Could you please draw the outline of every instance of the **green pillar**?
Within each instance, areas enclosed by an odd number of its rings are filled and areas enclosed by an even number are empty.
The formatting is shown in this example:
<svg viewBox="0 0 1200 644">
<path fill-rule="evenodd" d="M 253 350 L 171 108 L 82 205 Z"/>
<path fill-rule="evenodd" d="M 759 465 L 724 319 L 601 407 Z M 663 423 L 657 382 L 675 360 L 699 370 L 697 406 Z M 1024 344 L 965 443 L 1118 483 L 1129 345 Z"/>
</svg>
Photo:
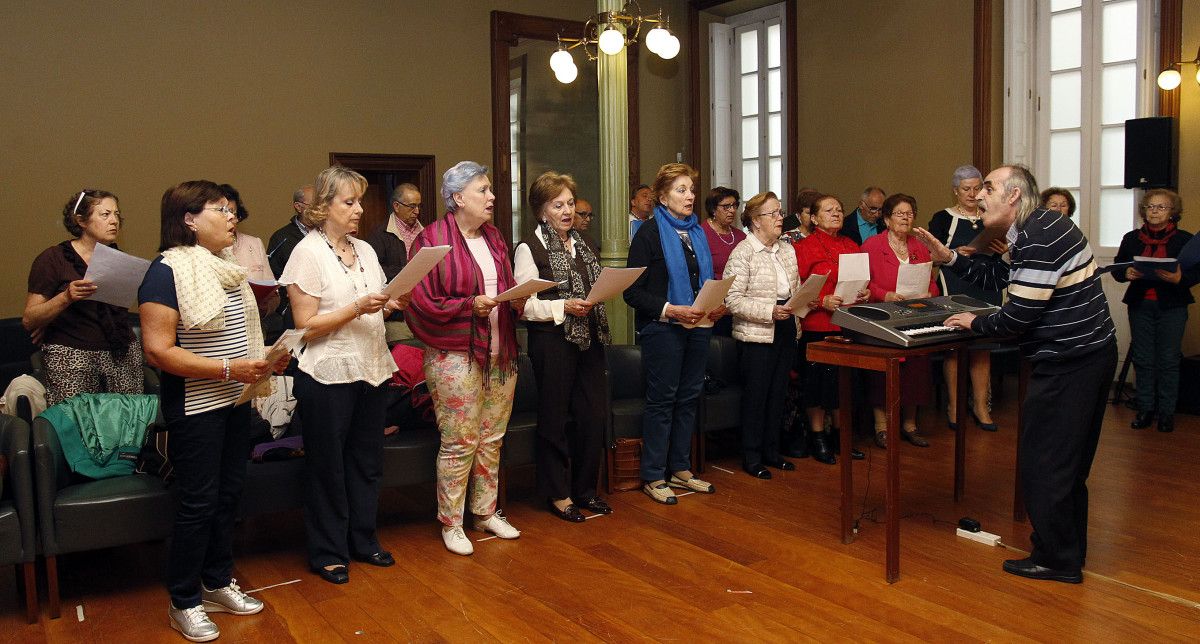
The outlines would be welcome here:
<svg viewBox="0 0 1200 644">
<path fill-rule="evenodd" d="M 602 266 L 625 267 L 628 253 L 628 162 L 629 154 L 628 125 L 627 52 L 623 49 L 615 56 L 598 52 L 597 71 L 599 110 L 600 191 L 599 212 Z M 633 344 L 633 312 L 619 297 L 606 304 L 614 344 Z M 624 0 L 597 0 L 597 12 L 618 12 L 624 5 Z"/>
</svg>

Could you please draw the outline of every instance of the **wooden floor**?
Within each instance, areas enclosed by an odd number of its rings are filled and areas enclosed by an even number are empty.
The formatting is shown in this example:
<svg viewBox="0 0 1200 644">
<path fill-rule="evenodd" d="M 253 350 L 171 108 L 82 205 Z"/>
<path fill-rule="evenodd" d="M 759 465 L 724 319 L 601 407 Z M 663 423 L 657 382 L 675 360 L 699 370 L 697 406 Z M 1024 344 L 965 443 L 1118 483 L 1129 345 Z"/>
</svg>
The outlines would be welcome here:
<svg viewBox="0 0 1200 644">
<path fill-rule="evenodd" d="M 622 493 L 610 499 L 616 513 L 575 526 L 552 518 L 532 496 L 532 472 L 517 472 L 506 513 L 524 533 L 518 541 L 480 541 L 472 558 L 449 555 L 437 535 L 431 486 L 384 493 L 379 534 L 399 563 L 387 569 L 353 565 L 350 585 L 331 586 L 306 571 L 299 513 L 258 517 L 239 527 L 237 577 L 244 590 L 300 579 L 259 593 L 268 609 L 254 617 L 215 616 L 224 642 L 557 641 L 970 641 L 1139 642 L 1200 640 L 1200 475 L 1200 417 L 1179 416 L 1175 434 L 1129 430 L 1132 411 L 1111 406 L 1092 476 L 1088 575 L 1081 586 L 1024 580 L 1000 572 L 1003 559 L 1023 556 L 1012 549 L 986 546 L 955 537 L 953 522 L 965 514 L 977 518 L 1011 548 L 1028 550 L 1028 526 L 1010 520 L 1015 418 L 1010 395 L 998 410 L 999 434 L 970 428 L 966 500 L 952 502 L 952 434 L 930 413 L 921 418 L 933 447 L 922 450 L 903 444 L 901 581 L 891 586 L 883 581 L 883 526 L 865 517 L 856 543 L 843 546 L 837 537 L 837 468 L 802 459 L 797 470 L 765 482 L 710 467 L 706 477 L 718 487 L 716 496 L 686 495 L 675 508 L 656 505 L 640 493 Z M 28 642 L 183 642 L 167 625 L 167 596 L 160 583 L 164 545 L 146 544 L 60 558 L 64 615 L 25 625 L 11 568 L 0 571 L 0 640 Z M 872 447 L 873 460 L 856 463 L 856 482 L 865 510 L 882 518 L 882 458 Z M 714 460 L 716 466 L 737 471 L 738 459 L 732 455 Z"/>
</svg>

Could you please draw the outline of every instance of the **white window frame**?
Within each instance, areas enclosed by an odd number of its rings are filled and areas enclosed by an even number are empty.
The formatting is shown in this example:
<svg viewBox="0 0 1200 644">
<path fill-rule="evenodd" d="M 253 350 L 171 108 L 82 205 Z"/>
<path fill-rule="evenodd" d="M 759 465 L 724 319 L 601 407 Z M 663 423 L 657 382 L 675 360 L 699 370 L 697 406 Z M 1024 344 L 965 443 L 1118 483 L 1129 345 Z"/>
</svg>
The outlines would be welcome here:
<svg viewBox="0 0 1200 644">
<path fill-rule="evenodd" d="M 1039 67 L 1049 54 L 1049 31 L 1050 3 L 1045 0 L 1005 0 L 1005 34 L 1004 159 L 1008 162 L 1026 163 L 1045 188 L 1049 186 L 1049 65 Z M 1080 183 L 1076 222 L 1091 242 L 1094 251 L 1102 261 L 1112 260 L 1118 247 L 1101 245 L 1099 207 L 1100 193 L 1100 142 L 1102 129 L 1099 117 L 1101 95 L 1098 89 L 1104 65 L 1096 48 L 1102 28 L 1100 8 L 1105 0 L 1082 0 L 1082 37 L 1084 74 L 1082 79 Z M 1137 95 L 1135 100 L 1136 118 L 1155 115 L 1155 87 L 1158 35 L 1159 0 L 1138 0 Z M 1137 223 L 1136 209 L 1130 209 L 1129 230 Z M 1134 202 L 1140 197 L 1140 191 L 1135 191 Z"/>
<path fill-rule="evenodd" d="M 711 171 L 709 176 L 711 186 L 723 185 L 733 187 L 741 192 L 745 198 L 770 189 L 770 157 L 777 156 L 781 164 L 780 185 L 775 189 L 786 210 L 788 180 L 787 171 L 790 146 L 787 140 L 788 123 L 793 116 L 787 110 L 787 87 L 791 81 L 786 52 L 785 2 L 728 17 L 723 23 L 711 23 L 709 32 L 710 60 Z M 759 186 L 741 186 L 742 145 L 741 82 L 736 35 L 750 28 L 757 28 L 759 35 L 758 55 L 759 105 L 758 115 Z M 780 154 L 771 156 L 769 147 L 770 113 L 768 99 L 767 28 L 776 25 L 780 28 L 780 110 Z"/>
</svg>

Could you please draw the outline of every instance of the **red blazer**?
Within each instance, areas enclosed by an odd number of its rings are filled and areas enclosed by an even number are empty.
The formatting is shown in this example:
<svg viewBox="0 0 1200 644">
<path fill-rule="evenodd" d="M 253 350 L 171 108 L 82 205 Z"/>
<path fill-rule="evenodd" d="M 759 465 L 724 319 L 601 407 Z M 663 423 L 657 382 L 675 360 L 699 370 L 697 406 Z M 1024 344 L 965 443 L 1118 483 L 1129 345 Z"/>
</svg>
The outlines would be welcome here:
<svg viewBox="0 0 1200 644">
<path fill-rule="evenodd" d="M 840 234 L 831 235 L 815 227 L 813 233 L 793 245 L 796 251 L 798 270 L 802 281 L 815 274 L 824 274 L 829 275 L 819 295 L 819 300 L 834 292 L 838 277 L 838 255 L 861 252 L 859 246 L 852 240 Z M 831 313 L 822 307 L 811 311 L 802 321 L 803 331 L 836 332 L 842 330 L 830 321 Z"/>
<path fill-rule="evenodd" d="M 871 301 L 880 302 L 884 301 L 884 296 L 889 292 L 895 291 L 900 262 L 888 243 L 888 236 L 886 232 L 871 237 L 863 243 L 861 250 L 869 255 L 871 278 L 869 285 Z M 910 262 L 916 264 L 928 262 L 932 259 L 927 248 L 910 234 L 906 239 Z M 928 289 L 932 296 L 940 295 L 936 281 L 931 273 L 931 280 Z"/>
</svg>

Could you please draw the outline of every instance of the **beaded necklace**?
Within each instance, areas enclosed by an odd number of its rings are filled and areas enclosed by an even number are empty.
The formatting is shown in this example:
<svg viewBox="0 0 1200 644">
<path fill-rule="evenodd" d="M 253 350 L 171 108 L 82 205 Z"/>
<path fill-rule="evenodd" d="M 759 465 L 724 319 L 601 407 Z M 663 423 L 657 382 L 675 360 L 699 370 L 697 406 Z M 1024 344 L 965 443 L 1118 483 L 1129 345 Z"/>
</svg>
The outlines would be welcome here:
<svg viewBox="0 0 1200 644">
<path fill-rule="evenodd" d="M 350 271 L 325 233 L 323 229 L 317 228 L 318 232 L 336 258 L 339 265 L 353 286 L 356 295 L 360 293 L 359 288 L 359 284 L 354 280 Z M 363 276 L 362 288 L 364 292 L 368 289 L 365 280 L 365 269 L 361 262 L 353 242 L 349 243 L 354 256 L 354 264 L 358 265 L 359 271 Z"/>
</svg>

